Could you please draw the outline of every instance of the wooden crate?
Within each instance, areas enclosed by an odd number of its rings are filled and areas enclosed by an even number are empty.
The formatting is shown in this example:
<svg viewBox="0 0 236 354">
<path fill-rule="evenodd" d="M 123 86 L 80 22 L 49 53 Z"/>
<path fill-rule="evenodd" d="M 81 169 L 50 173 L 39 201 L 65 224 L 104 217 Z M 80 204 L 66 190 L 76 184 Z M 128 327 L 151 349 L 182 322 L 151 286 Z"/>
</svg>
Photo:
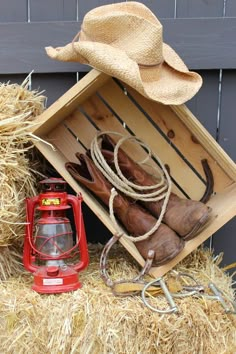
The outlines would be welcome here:
<svg viewBox="0 0 236 354">
<path fill-rule="evenodd" d="M 33 133 L 45 141 L 53 145 L 56 149 L 41 141 L 35 143 L 37 147 L 47 159 L 76 192 L 82 192 L 84 201 L 111 232 L 116 232 L 106 209 L 87 191 L 74 180 L 66 170 L 64 166 L 66 161 L 78 162 L 75 156 L 75 152 L 84 152 L 99 129 L 103 131 L 108 130 L 134 134 L 148 144 L 154 152 L 169 167 L 173 182 L 173 191 L 182 197 L 188 197 L 198 200 L 202 197 L 206 187 L 206 179 L 201 162 L 202 159 L 207 159 L 214 176 L 214 194 L 208 203 L 213 209 L 211 222 L 207 226 L 197 237 L 187 242 L 182 252 L 174 259 L 166 265 L 151 268 L 150 274 L 156 277 L 164 274 L 195 249 L 227 222 L 235 216 L 236 208 L 236 168 L 234 163 L 193 115 L 185 105 L 177 106 L 167 106 L 148 100 L 129 87 L 124 87 L 122 83 L 108 76 L 93 69 L 89 73 L 39 116 Z M 122 238 L 121 242 L 124 246 L 140 264 L 145 264 L 143 259 L 132 242 Z M 132 146 L 127 148 L 134 159 L 142 154 L 141 148 Z"/>
</svg>

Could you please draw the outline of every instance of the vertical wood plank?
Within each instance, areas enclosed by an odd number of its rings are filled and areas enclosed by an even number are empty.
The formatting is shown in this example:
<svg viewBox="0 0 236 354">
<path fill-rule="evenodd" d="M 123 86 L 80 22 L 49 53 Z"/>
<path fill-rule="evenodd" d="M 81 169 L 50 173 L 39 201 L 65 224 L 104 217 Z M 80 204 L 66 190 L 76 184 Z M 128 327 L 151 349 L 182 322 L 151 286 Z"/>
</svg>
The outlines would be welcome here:
<svg viewBox="0 0 236 354">
<path fill-rule="evenodd" d="M 224 1 L 225 0 L 177 0 L 177 8 L 176 10 L 177 18 L 209 17 L 223 17 Z"/>
<path fill-rule="evenodd" d="M 106 0 L 92 0 L 86 1 L 82 0 L 78 0 L 78 21 L 83 20 L 84 17 L 86 13 L 90 11 L 92 9 L 100 6 L 109 4 L 114 3 L 118 3 L 122 1 L 118 0 L 112 0 L 114 1 Z"/>
<path fill-rule="evenodd" d="M 228 17 L 235 17 L 236 15 L 236 1 L 234 0 L 227 0 L 226 3 L 225 16 Z"/>
<path fill-rule="evenodd" d="M 197 71 L 202 76 L 203 80 L 203 84 L 201 88 L 197 94 L 189 101 L 186 104 L 188 107 L 213 137 L 216 138 L 217 124 L 218 99 L 219 93 L 219 71 L 215 70 L 216 71 Z"/>
<path fill-rule="evenodd" d="M 157 19 L 166 18 L 174 18 L 175 14 L 175 1 L 173 0 L 157 0 L 159 1 L 153 0 L 142 0 L 144 1 L 140 1 L 144 4 L 159 18 Z"/>
<path fill-rule="evenodd" d="M 61 73 L 59 74 L 33 74 L 32 77 L 32 89 L 38 90 L 41 91 L 46 91 L 43 93 L 47 98 L 47 108 L 76 83 L 76 75 L 75 73 L 67 74 Z"/>
<path fill-rule="evenodd" d="M 27 22 L 28 13 L 27 8 L 27 0 L 1 0 L 0 9 L 0 22 Z"/>
<path fill-rule="evenodd" d="M 14 83 L 21 85 L 22 83 L 25 79 L 27 75 L 21 74 L 11 75 L 5 74 L 7 75 L 0 75 L 0 83 L 12 84 L 16 84 Z"/>
<path fill-rule="evenodd" d="M 236 92 L 235 88 L 236 78 L 236 71 L 230 70 L 228 71 L 224 70 L 222 77 L 222 88 L 221 103 L 221 107 L 219 127 L 219 138 L 218 142 L 234 161 L 236 161 L 236 125 L 234 104 L 236 101 Z"/>
<path fill-rule="evenodd" d="M 223 262 L 221 265 L 222 266 L 228 265 L 234 262 L 235 262 L 235 249 L 236 243 L 235 239 L 236 223 L 236 218 L 233 218 L 219 230 L 217 232 L 213 237 L 213 241 L 214 253 L 217 255 L 222 252 L 223 252 L 224 255 Z"/>
<path fill-rule="evenodd" d="M 139 1 L 144 4 L 159 18 L 172 18 L 174 17 L 175 9 L 175 4 L 174 0 L 145 0 L 143 1 Z M 78 0 L 78 6 L 79 20 L 83 20 L 84 15 L 89 11 L 94 8 L 100 6 L 109 4 L 114 3 L 118 3 L 122 1 L 118 0 L 113 1 L 105 0 L 94 0 L 86 1 Z"/>
<path fill-rule="evenodd" d="M 35 0 L 30 0 L 30 21 L 58 21 L 62 20 L 71 21 L 76 21 L 77 15 L 77 0 L 39 0 L 41 1 Z"/>
</svg>

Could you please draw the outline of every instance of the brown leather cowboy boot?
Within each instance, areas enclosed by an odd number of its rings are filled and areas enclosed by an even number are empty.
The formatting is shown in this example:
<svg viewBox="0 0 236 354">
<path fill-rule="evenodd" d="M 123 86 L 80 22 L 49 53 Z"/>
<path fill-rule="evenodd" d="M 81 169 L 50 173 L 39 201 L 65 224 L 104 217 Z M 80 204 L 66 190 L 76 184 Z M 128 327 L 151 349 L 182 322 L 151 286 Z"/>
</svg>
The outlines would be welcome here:
<svg viewBox="0 0 236 354">
<path fill-rule="evenodd" d="M 153 263 L 154 266 L 165 264 L 176 256 L 184 248 L 184 241 L 177 236 L 175 232 L 162 223 L 155 232 L 145 240 L 134 243 L 144 259 L 147 259 L 148 251 L 153 249 L 155 253 Z M 107 207 L 108 207 L 111 190 L 114 187 L 105 178 L 98 168 L 94 164 L 92 160 L 86 155 L 77 153 L 76 155 L 79 160 L 79 164 L 71 162 L 66 163 L 65 166 L 74 179 L 94 193 Z M 155 224 L 157 220 L 143 208 L 132 202 L 119 193 L 114 199 L 113 209 L 115 214 L 128 232 L 134 236 L 139 236 L 148 232 Z"/>
<path fill-rule="evenodd" d="M 208 221 L 211 209 L 201 202 L 187 199 L 182 199 L 173 193 L 171 193 L 165 214 L 164 215 L 163 222 L 167 225 L 185 240 L 189 240 L 196 236 L 198 230 Z M 139 185 L 148 186 L 154 185 L 157 183 L 155 178 L 142 169 L 142 167 L 131 159 L 120 147 L 118 150 L 118 159 L 119 167 L 125 177 L 134 183 Z M 114 168 L 114 154 L 115 142 L 107 135 L 102 135 L 101 152 L 109 165 Z M 160 216 L 163 200 L 152 202 L 145 202 L 141 203 L 156 217 Z"/>
</svg>

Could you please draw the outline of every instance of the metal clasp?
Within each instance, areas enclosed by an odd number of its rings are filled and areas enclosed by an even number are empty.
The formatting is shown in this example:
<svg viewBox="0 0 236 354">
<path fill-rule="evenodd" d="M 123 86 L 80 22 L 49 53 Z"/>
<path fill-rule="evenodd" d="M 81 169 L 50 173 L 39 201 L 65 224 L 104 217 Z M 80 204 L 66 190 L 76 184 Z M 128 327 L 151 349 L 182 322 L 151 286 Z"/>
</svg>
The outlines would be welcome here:
<svg viewBox="0 0 236 354">
<path fill-rule="evenodd" d="M 180 279 L 185 278 L 189 278 L 195 283 L 192 285 L 181 284 L 181 291 L 177 292 L 170 291 L 162 277 L 156 279 L 150 282 L 145 285 L 142 291 L 142 299 L 145 305 L 150 309 L 155 312 L 163 314 L 174 313 L 179 312 L 177 305 L 175 303 L 174 298 L 182 298 L 190 296 L 199 297 L 203 297 L 207 299 L 213 300 L 220 302 L 225 311 L 226 314 L 236 314 L 236 303 L 233 301 L 227 298 L 228 302 L 227 304 L 226 300 L 226 296 L 218 289 L 214 283 L 209 283 L 208 287 L 214 295 L 210 295 L 206 293 L 206 288 L 198 283 L 195 278 L 188 274 L 184 273 L 177 273 L 176 271 L 175 276 Z M 147 293 L 150 298 L 151 295 L 148 291 L 151 286 L 159 286 L 162 290 L 162 292 L 171 308 L 165 309 L 160 309 L 156 308 L 150 304 L 147 300 Z"/>
<path fill-rule="evenodd" d="M 208 286 L 214 295 L 200 294 L 203 296 L 208 299 L 215 300 L 221 303 L 221 304 L 224 309 L 226 314 L 236 314 L 236 303 L 233 301 L 229 299 L 228 298 L 228 302 L 232 305 L 232 309 L 230 309 L 230 308 L 226 302 L 221 291 L 220 291 L 214 283 L 209 283 Z"/>
<path fill-rule="evenodd" d="M 165 282 L 162 277 L 160 277 L 146 284 L 143 289 L 141 294 L 144 304 L 153 311 L 156 312 L 163 314 L 174 313 L 178 312 L 178 309 L 173 299 L 172 295 L 168 289 Z M 159 309 L 152 306 L 147 300 L 146 295 L 149 288 L 154 285 L 157 286 L 159 286 L 162 290 L 166 299 L 170 306 L 170 308 L 168 309 Z"/>
</svg>

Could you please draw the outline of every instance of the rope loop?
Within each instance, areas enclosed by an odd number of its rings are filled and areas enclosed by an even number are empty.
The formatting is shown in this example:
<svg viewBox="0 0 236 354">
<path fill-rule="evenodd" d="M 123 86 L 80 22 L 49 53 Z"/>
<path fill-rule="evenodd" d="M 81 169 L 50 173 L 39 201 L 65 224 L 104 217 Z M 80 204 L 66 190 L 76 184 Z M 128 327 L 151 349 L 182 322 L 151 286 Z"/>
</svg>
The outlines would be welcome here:
<svg viewBox="0 0 236 354">
<path fill-rule="evenodd" d="M 105 177 L 114 187 L 111 191 L 109 202 L 109 207 L 110 217 L 119 235 L 121 234 L 133 242 L 138 242 L 146 239 L 157 230 L 161 223 L 165 213 L 171 192 L 172 184 L 171 179 L 165 166 L 162 162 L 159 157 L 154 154 L 150 147 L 137 137 L 133 136 L 125 136 L 120 133 L 112 131 L 104 131 L 98 133 L 92 141 L 90 149 L 92 160 Z M 114 199 L 118 193 L 116 190 L 135 200 L 146 202 L 152 202 L 164 200 L 160 214 L 155 224 L 148 232 L 143 235 L 138 236 L 126 235 L 118 224 L 114 215 L 113 204 L 114 206 Z M 151 186 L 142 186 L 135 184 L 127 179 L 123 174 L 119 166 L 118 156 L 119 148 L 127 141 L 131 141 L 144 148 L 147 152 L 147 156 L 143 161 L 137 162 L 141 166 L 154 156 L 160 166 L 162 171 L 156 166 L 157 175 L 160 177 L 158 183 Z M 100 145 L 100 141 L 103 135 L 112 135 L 110 134 L 121 136 L 114 148 L 114 158 L 115 172 L 107 163 L 101 151 Z"/>
</svg>

